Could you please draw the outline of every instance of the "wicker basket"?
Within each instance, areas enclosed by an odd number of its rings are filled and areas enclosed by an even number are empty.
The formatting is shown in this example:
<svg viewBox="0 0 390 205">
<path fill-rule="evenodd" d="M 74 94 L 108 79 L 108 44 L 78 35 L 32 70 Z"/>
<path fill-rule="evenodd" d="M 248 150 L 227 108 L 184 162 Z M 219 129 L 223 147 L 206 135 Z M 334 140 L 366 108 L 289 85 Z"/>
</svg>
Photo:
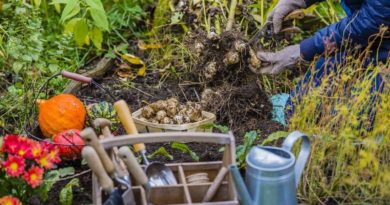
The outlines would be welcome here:
<svg viewBox="0 0 390 205">
<path fill-rule="evenodd" d="M 209 112 L 203 111 L 202 110 L 202 114 L 206 119 L 203 120 L 198 122 L 183 124 L 180 125 L 176 124 L 162 124 L 147 122 L 140 120 L 139 119 L 139 115 L 140 117 L 143 108 L 140 109 L 132 113 L 132 116 L 136 125 L 138 132 L 142 133 L 163 132 L 188 132 L 186 131 L 195 132 L 211 132 L 212 128 L 205 129 L 201 127 L 203 125 L 210 124 L 214 122 L 216 118 L 215 114 Z"/>
<path fill-rule="evenodd" d="M 228 173 L 224 178 L 215 195 L 210 202 L 202 202 L 203 198 L 216 176 L 219 170 L 222 166 L 227 167 L 231 164 L 235 164 L 235 141 L 232 133 L 227 134 L 209 133 L 200 133 L 188 132 L 184 133 L 174 132 L 169 132 L 165 133 L 147 133 L 131 135 L 126 135 L 100 140 L 100 142 L 106 150 L 116 146 L 125 146 L 142 142 L 147 143 L 160 143 L 173 141 L 207 143 L 216 143 L 224 146 L 224 152 L 222 161 L 199 162 L 181 163 L 170 163 L 166 164 L 173 172 L 178 182 L 177 185 L 156 186 L 151 188 L 150 193 L 150 199 L 147 198 L 146 190 L 142 186 L 133 183 L 137 180 L 132 179 L 132 190 L 134 194 L 136 203 L 140 205 L 148 205 L 148 202 L 158 205 L 187 205 L 191 204 L 196 205 L 239 205 L 232 177 Z M 92 178 L 93 190 L 93 205 L 101 205 L 103 199 L 100 185 L 94 173 Z M 210 182 L 206 182 L 197 184 L 190 184 L 186 182 L 186 177 L 200 172 L 208 174 Z"/>
</svg>

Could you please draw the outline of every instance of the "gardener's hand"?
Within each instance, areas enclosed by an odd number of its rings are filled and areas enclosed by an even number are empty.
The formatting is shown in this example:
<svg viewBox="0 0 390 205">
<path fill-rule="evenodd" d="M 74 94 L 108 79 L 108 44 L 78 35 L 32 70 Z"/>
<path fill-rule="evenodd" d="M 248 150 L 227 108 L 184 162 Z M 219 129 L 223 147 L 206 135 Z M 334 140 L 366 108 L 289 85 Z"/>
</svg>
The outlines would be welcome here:
<svg viewBox="0 0 390 205">
<path fill-rule="evenodd" d="M 301 59 L 300 54 L 300 45 L 292 45 L 294 46 L 289 46 L 280 51 L 274 53 L 264 52 L 259 52 L 257 53 L 257 57 L 261 60 L 262 64 L 263 65 L 264 65 L 260 71 L 260 73 L 265 74 L 277 74 L 289 68 L 296 66 Z"/>
<path fill-rule="evenodd" d="M 279 1 L 275 7 L 270 13 L 267 18 L 267 20 L 272 22 L 273 24 L 274 29 L 274 33 L 277 34 L 281 31 L 282 25 L 282 23 L 285 17 L 292 12 L 298 9 L 306 8 L 307 6 L 305 2 L 305 0 L 279 0 Z"/>
</svg>

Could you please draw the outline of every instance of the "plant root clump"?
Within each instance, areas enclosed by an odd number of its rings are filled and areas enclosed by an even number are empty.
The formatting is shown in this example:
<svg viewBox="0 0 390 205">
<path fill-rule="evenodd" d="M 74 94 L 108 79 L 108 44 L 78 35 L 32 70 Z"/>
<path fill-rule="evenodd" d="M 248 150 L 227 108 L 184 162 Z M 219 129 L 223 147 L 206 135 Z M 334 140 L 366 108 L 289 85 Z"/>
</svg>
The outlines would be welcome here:
<svg viewBox="0 0 390 205">
<path fill-rule="evenodd" d="M 197 122 L 202 121 L 204 118 L 202 114 L 202 108 L 201 104 L 189 101 L 184 104 L 180 104 L 176 98 L 170 98 L 166 100 L 159 100 L 146 106 L 142 110 L 141 115 L 139 118 L 140 120 L 149 122 L 153 123 L 166 124 L 181 124 Z"/>
<path fill-rule="evenodd" d="M 246 39 L 243 38 L 244 35 L 237 31 L 232 30 L 218 35 L 212 32 L 209 35 L 202 31 L 195 31 L 186 41 L 186 45 L 196 56 L 196 64 L 190 74 L 191 76 L 190 80 L 202 83 L 203 89 L 200 96 L 202 107 L 206 110 L 217 114 L 217 123 L 228 126 L 238 135 L 242 135 L 249 130 L 256 130 L 263 126 L 259 124 L 266 119 L 269 120 L 271 117 L 272 106 L 266 94 L 257 84 L 257 76 L 253 72 L 259 73 L 261 66 L 261 62 L 256 56 L 256 51 L 249 46 Z M 202 46 L 202 50 L 198 48 L 200 42 Z"/>
<path fill-rule="evenodd" d="M 234 30 L 225 32 L 219 35 L 214 32 L 211 32 L 207 34 L 201 30 L 196 30 L 187 38 L 185 43 L 191 52 L 195 54 L 197 60 L 195 68 L 191 72 L 194 78 L 206 83 L 208 86 L 219 85 L 226 82 L 235 85 L 239 85 L 247 81 L 246 76 L 253 75 L 249 67 L 253 67 L 257 69 L 261 66 L 260 60 L 256 57 L 255 52 L 249 45 L 246 39 L 243 38 L 244 34 Z"/>
</svg>

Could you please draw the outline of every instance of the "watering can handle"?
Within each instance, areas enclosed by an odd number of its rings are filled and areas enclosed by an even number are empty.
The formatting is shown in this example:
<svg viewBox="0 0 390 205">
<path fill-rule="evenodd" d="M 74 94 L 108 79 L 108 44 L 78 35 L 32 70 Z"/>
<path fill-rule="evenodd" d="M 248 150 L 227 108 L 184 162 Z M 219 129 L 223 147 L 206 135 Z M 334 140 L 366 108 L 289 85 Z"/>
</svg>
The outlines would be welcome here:
<svg viewBox="0 0 390 205">
<path fill-rule="evenodd" d="M 302 142 L 301 147 L 295 166 L 295 178 L 296 186 L 298 186 L 301 176 L 310 153 L 310 141 L 308 136 L 298 131 L 293 131 L 295 132 L 290 133 L 284 141 L 282 147 L 284 149 L 290 151 L 292 150 L 293 146 L 298 139 L 302 138 Z"/>
</svg>

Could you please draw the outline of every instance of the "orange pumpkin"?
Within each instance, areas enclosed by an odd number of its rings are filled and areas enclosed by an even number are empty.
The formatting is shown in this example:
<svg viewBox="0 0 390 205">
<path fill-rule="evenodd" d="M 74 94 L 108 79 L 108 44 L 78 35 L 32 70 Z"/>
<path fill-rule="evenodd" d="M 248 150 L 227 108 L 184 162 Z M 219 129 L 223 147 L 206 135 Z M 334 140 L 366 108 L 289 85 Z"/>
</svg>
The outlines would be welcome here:
<svg viewBox="0 0 390 205">
<path fill-rule="evenodd" d="M 72 129 L 76 129 L 80 130 L 84 128 L 84 124 L 86 115 L 86 110 L 82 102 L 76 97 L 72 95 L 68 94 L 61 94 L 51 98 L 48 100 L 39 100 L 39 114 L 38 118 L 39 126 L 43 134 L 47 138 L 51 138 L 56 134 L 66 130 Z"/>
</svg>

